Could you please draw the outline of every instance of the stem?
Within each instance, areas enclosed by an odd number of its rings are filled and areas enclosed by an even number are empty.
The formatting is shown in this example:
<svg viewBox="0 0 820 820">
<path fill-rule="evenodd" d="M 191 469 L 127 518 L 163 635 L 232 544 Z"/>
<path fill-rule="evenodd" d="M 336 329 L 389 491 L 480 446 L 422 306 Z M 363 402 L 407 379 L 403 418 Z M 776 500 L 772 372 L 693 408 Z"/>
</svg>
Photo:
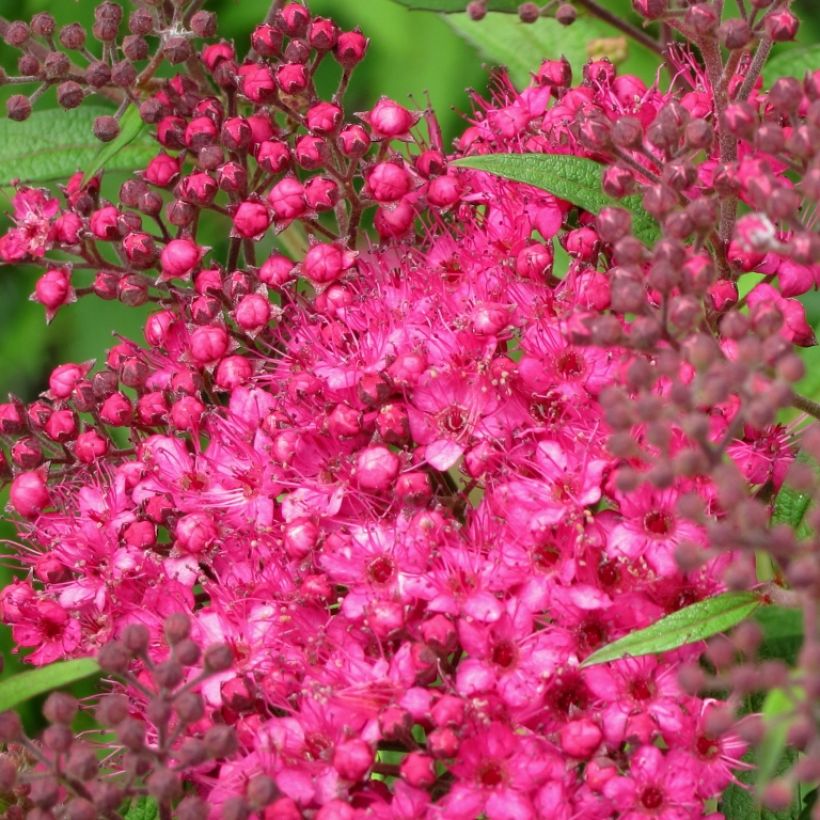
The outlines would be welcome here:
<svg viewBox="0 0 820 820">
<path fill-rule="evenodd" d="M 577 0 L 577 4 L 586 9 L 589 13 L 616 28 L 645 47 L 665 58 L 664 50 L 660 43 L 641 29 L 611 12 L 593 0 Z"/>
<path fill-rule="evenodd" d="M 820 404 L 799 394 L 794 393 L 792 397 L 792 406 L 815 418 L 820 419 Z"/>
<path fill-rule="evenodd" d="M 739 90 L 737 97 L 738 101 L 744 101 L 749 95 L 756 81 L 759 76 L 773 46 L 773 42 L 770 37 L 764 36 L 760 42 L 748 70 L 748 72 Z"/>
</svg>

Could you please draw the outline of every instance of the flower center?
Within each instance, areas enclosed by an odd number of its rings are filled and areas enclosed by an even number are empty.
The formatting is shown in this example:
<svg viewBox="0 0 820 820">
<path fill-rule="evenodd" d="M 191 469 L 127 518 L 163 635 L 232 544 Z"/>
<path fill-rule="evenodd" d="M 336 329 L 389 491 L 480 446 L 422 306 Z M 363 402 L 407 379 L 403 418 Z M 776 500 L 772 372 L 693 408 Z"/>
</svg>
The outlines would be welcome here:
<svg viewBox="0 0 820 820">
<path fill-rule="evenodd" d="M 570 349 L 563 352 L 556 360 L 556 370 L 562 376 L 569 379 L 576 378 L 582 374 L 584 369 L 584 363 L 580 355 L 575 351 Z"/>
<path fill-rule="evenodd" d="M 499 763 L 495 761 L 485 761 L 478 767 L 478 780 L 481 785 L 488 788 L 492 788 L 501 784 L 505 779 L 503 770 Z"/>
<path fill-rule="evenodd" d="M 700 756 L 706 758 L 713 758 L 719 753 L 719 746 L 717 742 L 704 736 L 700 736 L 697 740 L 696 745 L 697 751 Z"/>
<path fill-rule="evenodd" d="M 637 679 L 630 684 L 630 694 L 637 700 L 647 700 L 651 698 L 652 694 L 652 690 L 648 681 L 641 679 Z"/>
<path fill-rule="evenodd" d="M 640 800 L 643 806 L 648 809 L 658 809 L 663 803 L 663 793 L 657 786 L 649 786 L 642 791 L 640 798 Z"/>
<path fill-rule="evenodd" d="M 667 513 L 663 511 L 652 511 L 645 516 L 643 523 L 645 531 L 650 534 L 660 536 L 668 535 L 672 531 L 673 523 L 672 517 Z"/>
<path fill-rule="evenodd" d="M 441 427 L 445 430 L 452 433 L 460 433 L 466 425 L 467 420 L 466 415 L 460 406 L 451 406 L 442 412 L 440 419 Z"/>
<path fill-rule="evenodd" d="M 373 559 L 367 566 L 367 574 L 371 581 L 377 584 L 386 584 L 394 576 L 395 566 L 393 560 L 387 556 L 381 555 Z"/>
<path fill-rule="evenodd" d="M 532 559 L 535 567 L 541 570 L 548 570 L 555 566 L 560 556 L 559 550 L 551 543 L 546 542 L 536 545 L 532 551 Z"/>
<path fill-rule="evenodd" d="M 491 653 L 491 658 L 493 663 L 503 668 L 509 668 L 515 663 L 517 655 L 516 647 L 509 641 L 504 640 L 497 643 L 493 646 Z"/>
</svg>

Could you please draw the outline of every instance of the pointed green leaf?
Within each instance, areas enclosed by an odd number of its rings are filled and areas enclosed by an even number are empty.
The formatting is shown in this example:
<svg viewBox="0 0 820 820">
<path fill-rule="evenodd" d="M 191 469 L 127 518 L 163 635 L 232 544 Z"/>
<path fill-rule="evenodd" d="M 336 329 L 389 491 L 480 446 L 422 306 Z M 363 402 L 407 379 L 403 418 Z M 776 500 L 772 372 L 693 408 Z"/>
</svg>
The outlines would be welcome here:
<svg viewBox="0 0 820 820">
<path fill-rule="evenodd" d="M 594 214 L 609 206 L 625 208 L 632 214 L 632 232 L 645 243 L 651 245 L 659 236 L 658 225 L 643 208 L 640 197 L 634 195 L 620 200 L 615 200 L 603 192 L 601 185 L 602 166 L 595 161 L 570 155 L 552 154 L 493 154 L 467 157 L 453 162 L 455 166 L 471 168 L 488 172 L 505 178 L 537 187 Z"/>
<path fill-rule="evenodd" d="M 447 14 L 465 12 L 470 0 L 394 0 L 399 4 L 411 10 L 430 11 L 438 12 Z M 521 4 L 520 0 L 489 0 L 487 7 L 488 11 L 497 12 L 516 13 Z"/>
<path fill-rule="evenodd" d="M 12 709 L 28 699 L 61 687 L 69 685 L 98 673 L 100 669 L 96 660 L 92 658 L 82 658 L 64 661 L 60 661 L 44 666 L 18 673 L 0 682 L 0 712 Z"/>
<path fill-rule="evenodd" d="M 145 125 L 136 107 L 130 106 L 120 120 L 120 132 L 116 138 L 110 142 L 102 144 L 85 177 L 86 182 L 100 171 L 104 170 L 112 165 L 116 157 L 128 146 L 144 132 Z"/>
<path fill-rule="evenodd" d="M 624 658 L 655 654 L 670 650 L 705 639 L 737 625 L 761 606 L 761 599 L 753 593 L 740 591 L 721 594 L 686 607 L 661 619 L 650 626 L 631 633 L 599 649 L 583 661 L 582 667 L 591 666 Z"/>
<path fill-rule="evenodd" d="M 800 48 L 788 48 L 777 53 L 772 58 L 768 60 L 763 70 L 764 83 L 768 88 L 779 78 L 783 76 L 793 76 L 802 80 L 806 73 L 820 68 L 820 44 L 815 44 Z"/>
<path fill-rule="evenodd" d="M 110 109 L 97 106 L 82 106 L 73 110 L 51 109 L 33 113 L 29 119 L 22 123 L 0 118 L 0 185 L 8 185 L 17 179 L 25 183 L 39 183 L 66 179 L 79 170 L 85 170 L 93 166 L 101 151 L 101 144 L 92 133 L 93 120 L 98 116 L 111 114 Z M 110 170 L 131 171 L 143 165 L 156 153 L 156 145 L 148 139 L 135 137 L 116 154 L 111 156 L 106 167 Z"/>
</svg>

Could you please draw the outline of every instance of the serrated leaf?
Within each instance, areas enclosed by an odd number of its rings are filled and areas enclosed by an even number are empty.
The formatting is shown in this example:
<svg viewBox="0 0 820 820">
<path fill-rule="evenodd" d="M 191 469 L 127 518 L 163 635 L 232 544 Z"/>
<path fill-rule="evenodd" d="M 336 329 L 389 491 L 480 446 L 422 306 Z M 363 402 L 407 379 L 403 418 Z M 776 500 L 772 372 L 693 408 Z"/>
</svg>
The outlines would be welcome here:
<svg viewBox="0 0 820 820">
<path fill-rule="evenodd" d="M 94 136 L 92 130 L 95 117 L 111 114 L 110 110 L 99 106 L 82 106 L 72 110 L 54 109 L 34 112 L 28 120 L 19 123 L 0 118 L 0 185 L 8 185 L 17 179 L 25 183 L 39 183 L 66 179 L 79 170 L 85 170 L 93 165 L 99 155 L 101 143 Z M 107 166 L 109 170 L 132 170 L 146 163 L 156 152 L 156 146 L 149 140 L 136 138 L 111 158 Z"/>
<path fill-rule="evenodd" d="M 584 660 L 580 666 L 585 667 L 620 659 L 660 653 L 705 639 L 737 625 L 761 606 L 761 599 L 753 593 L 740 591 L 724 593 L 688 606 L 659 620 L 650 626 L 631 633 L 597 650 Z"/>
<path fill-rule="evenodd" d="M 146 796 L 140 796 L 131 800 L 126 810 L 122 814 L 124 820 L 155 820 L 159 815 L 159 810 L 158 805 L 154 799 Z"/>
<path fill-rule="evenodd" d="M 805 698 L 805 691 L 800 687 L 795 687 L 790 691 L 778 687 L 768 692 L 761 708 L 765 729 L 765 733 L 756 753 L 758 790 L 765 786 L 774 776 L 786 748 L 788 732 L 796 705 Z"/>
<path fill-rule="evenodd" d="M 420 11 L 432 11 L 447 14 L 465 12 L 470 0 L 393 0 L 411 10 Z M 519 0 L 489 0 L 487 7 L 488 11 L 494 12 L 517 13 L 518 8 L 521 4 Z"/>
<path fill-rule="evenodd" d="M 85 176 L 86 182 L 102 170 L 111 167 L 116 157 L 140 136 L 145 129 L 145 125 L 136 107 L 130 106 L 120 120 L 120 132 L 116 138 L 110 142 L 101 145 L 95 158 Z"/>
<path fill-rule="evenodd" d="M 785 76 L 793 76 L 802 80 L 806 73 L 820 68 L 820 44 L 816 44 L 805 47 L 785 49 L 768 60 L 763 70 L 764 83 L 766 87 L 770 87 L 778 78 Z"/>
<path fill-rule="evenodd" d="M 639 196 L 631 196 L 617 201 L 603 192 L 601 185 L 602 166 L 595 161 L 575 156 L 559 154 L 491 154 L 463 158 L 453 162 L 455 166 L 473 168 L 537 187 L 594 214 L 609 206 L 625 208 L 632 214 L 632 228 L 634 235 L 650 246 L 659 236 L 658 225 L 644 209 Z"/>
<path fill-rule="evenodd" d="M 48 665 L 18 673 L 0 682 L 0 712 L 10 710 L 29 699 L 57 688 L 69 685 L 98 673 L 100 669 L 96 660 L 92 658 L 82 658 L 64 661 L 59 661 Z"/>
</svg>

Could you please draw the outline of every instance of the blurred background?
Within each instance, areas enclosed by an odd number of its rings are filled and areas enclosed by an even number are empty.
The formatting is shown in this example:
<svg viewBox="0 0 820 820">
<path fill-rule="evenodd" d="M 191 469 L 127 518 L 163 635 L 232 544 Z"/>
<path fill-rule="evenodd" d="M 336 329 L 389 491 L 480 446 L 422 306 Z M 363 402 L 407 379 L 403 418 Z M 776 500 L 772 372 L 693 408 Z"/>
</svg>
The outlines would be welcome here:
<svg viewBox="0 0 820 820">
<path fill-rule="evenodd" d="M 653 55 L 620 39 L 617 32 L 596 21 L 583 18 L 567 29 L 548 19 L 533 26 L 522 26 L 513 15 L 489 15 L 482 23 L 473 23 L 461 15 L 440 16 L 434 13 L 410 11 L 391 0 L 310 0 L 311 11 L 334 18 L 346 30 L 358 25 L 372 39 L 367 58 L 357 70 L 346 102 L 348 111 L 365 111 L 384 94 L 412 107 L 422 108 L 428 96 L 439 116 L 448 144 L 458 133 L 471 106 L 465 88 L 486 89 L 489 63 L 508 63 L 514 79 L 522 84 L 541 59 L 568 56 L 578 75 L 587 56 L 611 55 L 622 71 L 635 73 L 651 83 L 658 67 Z M 49 371 L 58 363 L 101 357 L 111 342 L 113 331 L 140 340 L 144 312 L 89 298 L 60 311 L 54 322 L 46 327 L 41 306 L 28 301 L 38 270 L 22 267 L 0 267 L 0 398 L 12 392 L 29 401 L 44 388 Z M 222 36 L 237 43 L 241 54 L 250 31 L 264 16 L 269 0 L 209 0 L 204 7 L 218 13 Z M 0 13 L 7 19 L 29 19 L 38 11 L 49 11 L 60 25 L 76 21 L 90 26 L 95 3 L 91 0 L 1 0 Z M 820 16 L 816 0 L 803 0 L 795 5 L 803 20 L 798 46 L 820 41 Z M 19 668 L 10 653 L 8 635 L 0 626 L 0 649 L 6 657 L 4 676 Z M 11 74 L 16 73 L 17 52 L 0 44 L 0 64 Z M 7 184 L 0 186 L 0 215 L 9 209 L 12 190 Z M 629 15 L 629 0 L 605 0 L 606 8 Z M 109 175 L 104 188 L 112 197 L 125 175 Z M 3 168 L 0 158 L 0 177 L 4 183 L 14 177 L 14 168 Z M 0 538 L 12 538 L 13 530 L 6 524 L 0 523 Z M 0 88 L 0 108 L 8 95 L 20 89 Z M 13 568 L 0 568 L 0 585 L 7 581 Z M 57 106 L 52 93 L 36 107 Z M 36 720 L 36 703 L 29 704 L 27 720 Z M 5 230 L 4 217 L 0 216 L 0 230 Z M 5 494 L 0 495 L 0 510 L 5 503 Z"/>
</svg>

